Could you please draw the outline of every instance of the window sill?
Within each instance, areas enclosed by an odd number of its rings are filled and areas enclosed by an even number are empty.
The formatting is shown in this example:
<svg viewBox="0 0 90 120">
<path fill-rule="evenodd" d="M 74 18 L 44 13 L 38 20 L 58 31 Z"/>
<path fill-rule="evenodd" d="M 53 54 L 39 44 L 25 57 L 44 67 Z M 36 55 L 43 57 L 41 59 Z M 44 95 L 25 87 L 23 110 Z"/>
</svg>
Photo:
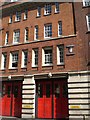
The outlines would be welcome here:
<svg viewBox="0 0 90 120">
<path fill-rule="evenodd" d="M 83 8 L 87 8 L 90 7 L 90 5 L 86 6 L 81 7 Z"/>
<path fill-rule="evenodd" d="M 70 56 L 75 55 L 75 53 L 67 53 L 66 56 Z"/>
<path fill-rule="evenodd" d="M 36 18 L 40 18 L 42 16 L 40 15 L 41 16 L 36 16 Z"/>
<path fill-rule="evenodd" d="M 1 68 L 1 71 L 5 71 L 7 69 L 5 68 Z"/>
<path fill-rule="evenodd" d="M 17 21 L 14 21 L 14 23 L 21 22 L 21 20 Z"/>
<path fill-rule="evenodd" d="M 28 66 L 25 66 L 21 67 L 21 69 L 26 69 L 27 67 Z"/>
<path fill-rule="evenodd" d="M 53 37 L 51 36 L 49 37 L 44 37 L 45 40 L 50 39 Z"/>
<path fill-rule="evenodd" d="M 28 20 L 26 19 L 28 18 L 24 19 L 22 20 L 24 21 Z"/>
<path fill-rule="evenodd" d="M 88 34 L 90 33 L 90 32 L 90 30 L 85 33 Z"/>
<path fill-rule="evenodd" d="M 46 65 L 42 65 L 42 67 L 50 67 L 54 65 L 52 64 L 44 64 Z"/>
<path fill-rule="evenodd" d="M 58 63 L 57 66 L 64 66 L 66 64 L 62 63 Z"/>
<path fill-rule="evenodd" d="M 11 23 L 13 22 L 9 23 L 7 24 L 13 24 Z"/>
<path fill-rule="evenodd" d="M 59 10 L 58 12 L 54 12 L 54 14 L 59 14 Z"/>
<path fill-rule="evenodd" d="M 9 46 L 9 44 L 5 44 L 4 46 Z"/>
<path fill-rule="evenodd" d="M 48 14 L 44 14 L 44 16 L 48 16 L 52 14 L 50 13 Z"/>
<path fill-rule="evenodd" d="M 16 67 L 12 67 L 14 68 L 9 68 L 9 70 L 17 70 L 19 68 Z"/>
<path fill-rule="evenodd" d="M 32 68 L 37 68 L 38 66 L 37 64 L 36 66 L 32 66 Z"/>
</svg>

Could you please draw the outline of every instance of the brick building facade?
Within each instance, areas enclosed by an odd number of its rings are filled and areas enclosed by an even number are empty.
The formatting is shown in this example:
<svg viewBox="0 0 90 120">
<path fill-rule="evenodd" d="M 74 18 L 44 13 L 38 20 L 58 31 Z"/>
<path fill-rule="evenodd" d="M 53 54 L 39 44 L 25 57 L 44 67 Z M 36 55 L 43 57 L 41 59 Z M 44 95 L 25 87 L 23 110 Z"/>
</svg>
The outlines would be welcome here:
<svg viewBox="0 0 90 120">
<path fill-rule="evenodd" d="M 88 4 L 87 5 L 85 1 L 81 2 L 74 2 L 76 3 L 68 2 L 62 2 L 58 3 L 53 2 L 49 3 L 43 2 L 12 2 L 8 4 L 3 5 L 1 9 L 2 9 L 2 26 L 0 31 L 2 35 L 2 39 L 0 43 L 0 49 L 2 53 L 0 61 L 0 75 L 2 82 L 2 96 L 1 94 L 2 102 L 2 115 L 15 116 L 25 118 L 70 118 L 89 118 L 90 114 L 89 97 L 90 99 L 90 80 L 89 82 L 90 72 L 89 70 L 90 62 L 89 52 L 90 48 L 90 42 L 89 38 L 90 34 L 90 23 L 89 2 Z"/>
</svg>

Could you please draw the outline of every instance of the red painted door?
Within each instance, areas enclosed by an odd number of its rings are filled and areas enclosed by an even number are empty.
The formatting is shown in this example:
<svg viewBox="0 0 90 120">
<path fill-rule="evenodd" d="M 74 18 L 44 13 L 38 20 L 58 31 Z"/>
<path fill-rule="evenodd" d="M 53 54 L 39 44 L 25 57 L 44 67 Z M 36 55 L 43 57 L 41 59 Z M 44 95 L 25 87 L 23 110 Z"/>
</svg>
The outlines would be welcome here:
<svg viewBox="0 0 90 120">
<path fill-rule="evenodd" d="M 67 85 L 66 81 L 55 81 L 54 84 L 54 118 L 64 118 L 68 117 L 68 101 L 67 94 L 68 96 L 67 91 Z"/>
<path fill-rule="evenodd" d="M 61 80 L 56 80 L 52 81 L 46 81 L 40 82 L 42 81 L 36 82 L 36 92 L 38 97 L 37 98 L 37 117 L 40 118 L 64 118 L 68 117 L 68 105 L 67 90 L 67 84 L 65 80 L 59 81 Z"/>
<path fill-rule="evenodd" d="M 7 82 L 3 83 L 2 96 L 2 115 L 5 116 L 15 116 L 20 117 L 21 113 L 21 107 L 22 103 L 21 100 L 22 100 L 21 93 L 21 82 L 14 82 L 10 83 L 12 82 L 8 83 Z"/>
<path fill-rule="evenodd" d="M 22 83 L 20 82 L 15 82 L 13 86 L 12 85 L 13 89 L 13 94 L 12 107 L 12 116 L 21 117 L 21 113 L 22 103 L 22 93 L 21 95 L 22 91 L 21 93 L 22 87 Z"/>
<path fill-rule="evenodd" d="M 40 118 L 52 118 L 52 91 L 51 82 L 47 82 L 43 81 L 45 82 L 37 82 L 37 89 L 36 93 L 37 91 L 38 101 L 38 106 L 37 104 L 38 108 L 37 114 L 38 112 L 37 117 Z"/>
<path fill-rule="evenodd" d="M 11 107 L 12 103 L 11 105 L 12 93 L 11 94 L 12 88 L 10 83 L 8 83 L 6 84 L 5 82 L 3 85 L 3 92 L 5 92 L 2 97 L 2 115 L 6 116 L 10 116 L 11 114 Z"/>
</svg>

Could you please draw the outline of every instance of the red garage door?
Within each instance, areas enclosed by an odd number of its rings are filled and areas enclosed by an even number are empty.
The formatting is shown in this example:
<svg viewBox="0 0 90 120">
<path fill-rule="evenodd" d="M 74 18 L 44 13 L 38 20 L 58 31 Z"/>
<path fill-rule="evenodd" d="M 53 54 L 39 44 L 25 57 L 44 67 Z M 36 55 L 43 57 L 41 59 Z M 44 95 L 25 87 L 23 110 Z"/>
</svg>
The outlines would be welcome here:
<svg viewBox="0 0 90 120">
<path fill-rule="evenodd" d="M 68 117 L 68 105 L 67 90 L 67 84 L 65 80 L 63 81 L 59 81 L 55 80 L 53 81 L 45 81 L 41 82 L 41 81 L 36 82 L 36 86 L 37 102 L 37 117 L 40 118 L 64 118 Z"/>
<path fill-rule="evenodd" d="M 11 82 L 13 83 L 9 82 L 3 82 L 2 87 L 2 115 L 5 116 L 13 116 L 20 117 L 21 116 L 21 112 L 22 100 L 21 89 L 22 91 L 21 86 L 22 86 L 22 82 Z"/>
</svg>

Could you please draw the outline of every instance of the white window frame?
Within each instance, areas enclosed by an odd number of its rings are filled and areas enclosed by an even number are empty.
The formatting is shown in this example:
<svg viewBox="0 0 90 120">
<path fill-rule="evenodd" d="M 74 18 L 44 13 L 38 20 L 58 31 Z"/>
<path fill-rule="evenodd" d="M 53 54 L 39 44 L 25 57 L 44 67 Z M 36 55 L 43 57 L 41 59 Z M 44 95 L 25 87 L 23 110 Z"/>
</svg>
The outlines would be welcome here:
<svg viewBox="0 0 90 120">
<path fill-rule="evenodd" d="M 88 7 L 86 6 L 90 6 L 90 0 L 83 0 L 83 6 Z"/>
<path fill-rule="evenodd" d="M 19 10 L 17 13 L 16 11 L 15 21 L 20 21 L 21 19 L 21 12 Z"/>
<path fill-rule="evenodd" d="M 39 7 L 41 6 L 37 7 L 37 17 L 40 17 L 41 15 L 41 7 Z"/>
<path fill-rule="evenodd" d="M 38 49 L 36 48 L 37 49 L 33 49 L 32 52 L 32 67 L 38 67 Z"/>
<path fill-rule="evenodd" d="M 25 42 L 29 41 L 28 40 L 29 33 L 29 29 L 27 28 L 25 28 Z"/>
<path fill-rule="evenodd" d="M 64 45 L 58 45 L 57 48 L 57 65 L 64 65 Z"/>
<path fill-rule="evenodd" d="M 87 24 L 87 28 L 89 32 L 90 30 L 90 15 L 89 13 L 86 17 Z"/>
<path fill-rule="evenodd" d="M 13 34 L 13 43 L 15 44 L 19 43 L 20 39 L 20 30 L 15 30 Z"/>
<path fill-rule="evenodd" d="M 25 68 L 27 66 L 28 56 L 28 51 L 26 50 L 24 51 L 22 51 L 22 61 L 21 68 Z"/>
<path fill-rule="evenodd" d="M 46 4 L 44 8 L 44 15 L 50 15 L 52 11 L 52 7 L 51 4 Z"/>
<path fill-rule="evenodd" d="M 9 23 L 12 23 L 12 14 L 10 14 L 9 21 Z"/>
<path fill-rule="evenodd" d="M 36 25 L 35 28 L 34 39 L 37 40 L 38 40 L 38 25 Z"/>
<path fill-rule="evenodd" d="M 62 36 L 62 21 L 59 21 L 58 24 L 58 36 Z"/>
<path fill-rule="evenodd" d="M 53 51 L 52 47 L 45 47 L 47 48 L 43 48 L 42 51 L 42 66 L 52 66 L 53 62 Z M 50 54 L 45 54 L 46 51 L 51 51 Z M 46 60 L 47 58 L 47 62 Z M 51 60 L 50 61 L 50 59 L 51 59 Z M 48 64 L 48 62 L 49 62 L 49 63 Z"/>
<path fill-rule="evenodd" d="M 12 52 L 12 53 L 10 53 L 9 69 L 15 69 L 18 68 L 18 58 L 19 58 L 18 52 Z M 13 67 L 13 65 L 14 63 L 17 63 L 17 66 L 16 67 Z M 13 56 L 14 55 L 14 56 Z M 13 58 L 14 57 L 14 58 Z M 14 59 L 14 60 L 13 60 Z"/>
<path fill-rule="evenodd" d="M 4 52 L 1 57 L 1 68 L 2 70 L 6 68 L 7 56 L 6 52 L 5 54 Z"/>
<path fill-rule="evenodd" d="M 55 13 L 59 13 L 59 3 L 57 2 L 55 2 Z"/>
<path fill-rule="evenodd" d="M 45 24 L 44 27 L 44 38 L 51 38 L 52 36 L 52 24 Z"/>
<path fill-rule="evenodd" d="M 5 45 L 8 45 L 9 33 L 10 32 L 6 32 L 5 39 Z"/>
<path fill-rule="evenodd" d="M 24 19 L 25 21 L 28 17 L 28 10 L 25 10 L 24 15 Z"/>
</svg>

